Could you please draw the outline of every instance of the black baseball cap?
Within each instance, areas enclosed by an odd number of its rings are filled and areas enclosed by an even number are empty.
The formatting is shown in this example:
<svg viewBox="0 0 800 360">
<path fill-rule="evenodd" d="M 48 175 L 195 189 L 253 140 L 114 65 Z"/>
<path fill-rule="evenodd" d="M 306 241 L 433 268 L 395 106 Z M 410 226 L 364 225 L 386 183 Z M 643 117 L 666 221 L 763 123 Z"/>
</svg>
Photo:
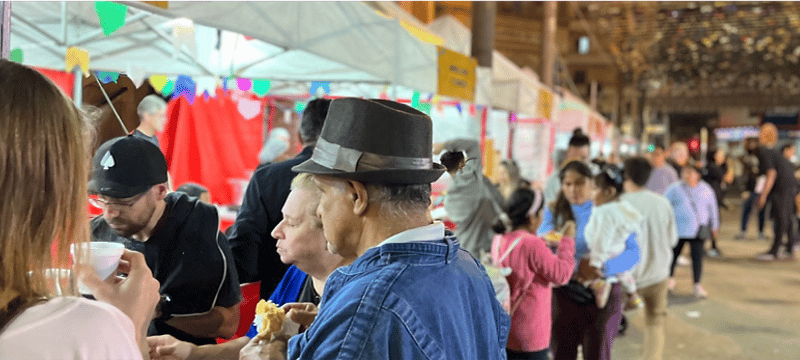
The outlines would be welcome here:
<svg viewBox="0 0 800 360">
<path fill-rule="evenodd" d="M 88 189 L 92 193 L 119 199 L 129 198 L 142 193 L 154 185 L 167 182 L 167 166 L 165 158 L 160 149 L 152 143 L 143 139 L 129 135 L 112 139 L 99 146 L 92 161 L 93 170 L 92 179 L 88 185 Z"/>
</svg>

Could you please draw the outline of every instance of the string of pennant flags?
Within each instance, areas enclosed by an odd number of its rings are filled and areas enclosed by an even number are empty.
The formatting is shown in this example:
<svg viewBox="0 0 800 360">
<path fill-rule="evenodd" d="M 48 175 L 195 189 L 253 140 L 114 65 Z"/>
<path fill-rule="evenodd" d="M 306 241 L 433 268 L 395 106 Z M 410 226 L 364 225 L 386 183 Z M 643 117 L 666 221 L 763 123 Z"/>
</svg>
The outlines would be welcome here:
<svg viewBox="0 0 800 360">
<path fill-rule="evenodd" d="M 138 88 L 147 80 L 157 92 L 165 96 L 183 97 L 192 105 L 197 97 L 205 98 L 216 97 L 216 89 L 221 85 L 224 91 L 236 89 L 263 97 L 269 93 L 272 84 L 269 79 L 249 79 L 245 78 L 202 76 L 193 78 L 187 75 L 170 76 L 161 74 L 151 74 L 148 78 L 144 69 L 129 64 L 125 73 Z M 128 5 L 105 1 L 97 1 L 93 4 L 104 34 L 107 38 L 126 24 Z M 194 25 L 189 22 L 176 22 L 173 27 L 173 44 L 176 50 L 175 55 L 184 48 L 192 54 L 196 52 Z M 69 72 L 78 67 L 86 78 L 90 76 L 90 55 L 87 50 L 74 46 L 68 48 L 65 55 L 65 70 Z M 414 91 L 411 101 L 411 106 L 430 115 L 432 108 L 442 113 L 444 105 L 440 96 L 435 94 L 429 94 L 425 100 L 421 100 L 421 93 Z M 331 94 L 331 83 L 326 81 L 311 81 L 309 87 L 308 94 L 312 97 L 321 97 Z M 94 74 L 101 83 L 105 84 L 119 81 L 120 73 L 111 71 L 94 71 Z M 245 101 L 243 106 L 240 98 L 239 111 L 244 114 L 258 115 L 253 113 L 259 104 L 252 104 Z M 24 63 L 23 49 L 17 48 L 11 51 L 9 60 Z M 295 105 L 296 112 L 303 112 L 306 102 L 299 101 Z M 449 101 L 446 104 L 454 105 L 460 114 L 462 113 L 462 103 Z M 473 104 L 469 104 L 469 116 L 475 116 L 477 107 Z M 380 93 L 380 99 L 389 99 L 387 93 L 388 85 Z"/>
<path fill-rule="evenodd" d="M 235 89 L 245 92 L 250 92 L 260 97 L 264 97 L 269 93 L 272 84 L 269 79 L 221 78 L 210 76 L 202 76 L 193 78 L 187 75 L 168 76 L 168 75 L 155 74 L 146 78 L 154 89 L 163 96 L 183 97 L 192 105 L 196 96 L 207 99 L 216 96 L 216 89 L 221 85 L 224 91 Z M 90 56 L 86 50 L 72 47 L 68 50 L 65 61 L 67 71 L 79 66 L 85 76 L 90 76 L 89 67 Z M 434 94 L 428 94 L 426 99 L 422 100 L 420 92 L 415 91 L 412 96 L 411 106 L 430 115 L 432 108 L 436 108 L 438 112 L 443 112 L 444 103 L 440 95 Z M 319 97 L 331 94 L 331 82 L 311 81 L 309 87 L 308 94 L 312 97 Z M 139 88 L 145 79 L 143 70 L 130 65 L 126 74 Z M 96 71 L 95 75 L 102 83 L 117 82 L 121 73 L 104 71 Z M 451 101 L 445 103 L 455 106 L 460 115 L 463 111 L 461 102 Z M 296 112 L 302 112 L 306 103 L 298 101 L 295 107 Z M 476 108 L 474 104 L 469 104 L 469 116 L 475 116 Z M 384 88 L 380 95 L 381 99 L 389 99 Z"/>
</svg>

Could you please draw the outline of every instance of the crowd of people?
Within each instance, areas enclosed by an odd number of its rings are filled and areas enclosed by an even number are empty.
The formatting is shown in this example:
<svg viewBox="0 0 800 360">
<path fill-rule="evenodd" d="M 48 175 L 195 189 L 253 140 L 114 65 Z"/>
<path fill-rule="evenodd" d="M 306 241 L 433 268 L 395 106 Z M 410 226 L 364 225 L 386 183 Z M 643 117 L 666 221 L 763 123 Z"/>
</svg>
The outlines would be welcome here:
<svg viewBox="0 0 800 360">
<path fill-rule="evenodd" d="M 5 192 L 0 209 L 0 354 L 2 358 L 161 359 L 578 359 L 609 359 L 626 310 L 643 309 L 645 324 L 643 359 L 663 359 L 668 292 L 675 290 L 674 269 L 685 244 L 690 246 L 695 298 L 709 296 L 701 284 L 705 241 L 710 240 L 715 251 L 725 190 L 733 182 L 725 152 L 714 150 L 703 163 L 691 157 L 684 142 L 659 147 L 645 156 L 590 161 L 590 140 L 580 129 L 574 132 L 564 159 L 541 189 L 521 177 L 518 165 L 511 158 L 500 162 L 496 184 L 484 175 L 478 141 L 464 138 L 433 145 L 431 117 L 411 107 L 393 101 L 350 98 L 311 100 L 303 112 L 298 133 L 304 149 L 292 159 L 286 154 L 286 133 L 278 132 L 266 144 L 234 225 L 225 233 L 220 231 L 218 214 L 203 185 L 190 183 L 172 191 L 166 161 L 152 134 L 163 126 L 164 103 L 148 96 L 140 107 L 141 126 L 133 134 L 105 141 L 90 155 L 94 140 L 91 121 L 46 76 L 18 63 L 0 60 L 0 171 Z M 766 124 L 757 143 L 747 142 L 747 194 L 742 219 L 743 234 L 751 211 L 770 207 L 774 226 L 773 246 L 758 259 L 771 260 L 794 257 L 797 240 L 794 169 L 775 145 L 778 131 Z M 76 262 L 67 283 L 85 285 L 93 295 L 82 297 L 74 286 L 60 294 L 48 278 L 52 267 L 69 261 L 70 245 L 94 241 L 120 243 L 125 247 L 116 274 L 102 280 L 91 266 Z M 240 317 L 241 283 L 261 282 L 261 298 L 270 300 L 285 310 L 287 326 L 264 338 L 254 323 L 246 336 L 218 344 L 216 338 L 233 338 Z M 455 232 L 431 217 L 431 184 L 446 172 L 452 179 L 443 203 Z M 511 298 L 501 302 L 484 265 L 503 267 Z M 86 197 L 103 213 L 86 222 Z"/>
</svg>

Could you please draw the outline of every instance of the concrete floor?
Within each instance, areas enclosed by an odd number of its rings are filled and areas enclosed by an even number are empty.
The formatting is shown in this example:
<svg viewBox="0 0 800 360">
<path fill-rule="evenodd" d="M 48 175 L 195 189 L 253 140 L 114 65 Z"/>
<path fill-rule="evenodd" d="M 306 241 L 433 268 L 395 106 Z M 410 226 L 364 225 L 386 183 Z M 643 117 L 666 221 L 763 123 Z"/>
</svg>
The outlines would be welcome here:
<svg viewBox="0 0 800 360">
<path fill-rule="evenodd" d="M 675 275 L 677 280 L 676 292 L 669 299 L 666 339 L 665 360 L 775 359 L 800 360 L 800 261 L 779 261 L 767 263 L 754 260 L 753 256 L 767 250 L 772 241 L 757 240 L 756 220 L 753 215 L 748 231 L 748 238 L 744 240 L 733 240 L 739 229 L 740 205 L 735 199 L 727 201 L 730 210 L 722 210 L 722 223 L 718 245 L 723 255 L 721 259 L 704 258 L 702 283 L 709 294 L 708 300 L 695 300 L 692 296 L 692 275 L 690 266 L 677 267 Z M 638 359 L 642 341 L 643 318 L 642 311 L 625 313 L 630 323 L 626 334 L 617 338 L 612 351 L 612 359 Z M 767 222 L 765 233 L 771 238 L 771 222 Z M 688 256 L 688 245 L 683 251 Z"/>
</svg>

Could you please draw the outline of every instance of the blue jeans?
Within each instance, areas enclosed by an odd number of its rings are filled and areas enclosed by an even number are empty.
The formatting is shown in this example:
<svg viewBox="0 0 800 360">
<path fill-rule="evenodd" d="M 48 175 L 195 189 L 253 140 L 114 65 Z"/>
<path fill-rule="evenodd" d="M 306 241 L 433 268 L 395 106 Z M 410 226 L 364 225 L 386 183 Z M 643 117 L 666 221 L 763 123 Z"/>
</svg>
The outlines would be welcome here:
<svg viewBox="0 0 800 360">
<path fill-rule="evenodd" d="M 750 216 L 752 210 L 758 206 L 758 200 L 759 194 L 750 191 L 750 196 L 744 202 L 742 207 L 741 228 L 742 233 L 746 232 L 746 231 Z M 765 221 L 765 213 L 767 206 L 763 207 L 765 208 L 758 211 L 758 229 L 760 235 L 761 233 L 762 235 Z"/>
</svg>

